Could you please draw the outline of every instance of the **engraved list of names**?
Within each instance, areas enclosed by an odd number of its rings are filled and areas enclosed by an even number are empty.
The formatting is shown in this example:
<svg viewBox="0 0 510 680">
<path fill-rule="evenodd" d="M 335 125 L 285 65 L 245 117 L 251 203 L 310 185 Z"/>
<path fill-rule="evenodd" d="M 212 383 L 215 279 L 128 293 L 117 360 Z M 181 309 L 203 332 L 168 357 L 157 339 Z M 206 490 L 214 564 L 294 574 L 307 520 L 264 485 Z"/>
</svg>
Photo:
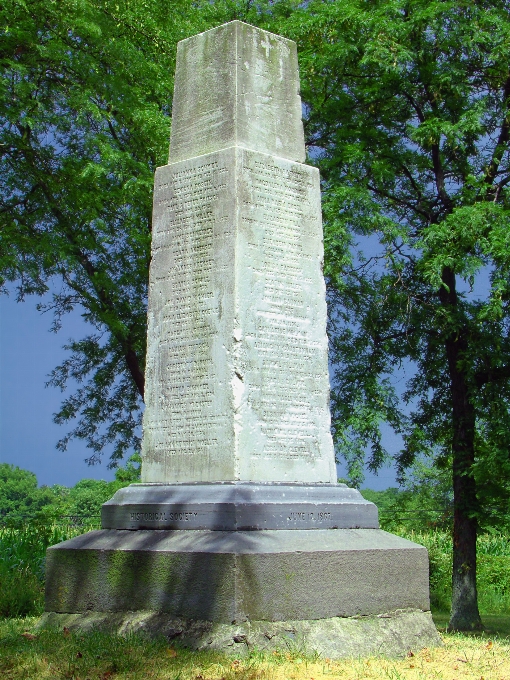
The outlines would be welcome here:
<svg viewBox="0 0 510 680">
<path fill-rule="evenodd" d="M 240 434 L 243 450 L 250 452 L 249 473 L 265 464 L 271 475 L 283 478 L 291 469 L 296 477 L 303 474 L 306 478 L 325 464 L 324 452 L 330 445 L 328 400 L 327 347 L 324 323 L 326 313 L 324 284 L 321 273 L 323 251 L 317 170 L 307 166 L 267 155 L 244 150 L 240 154 L 240 178 L 241 222 L 239 230 L 239 259 L 244 262 L 243 275 L 239 280 L 239 316 L 242 320 L 243 336 L 240 360 L 247 392 L 245 426 Z"/>
<path fill-rule="evenodd" d="M 146 371 L 149 380 L 146 398 L 147 412 L 144 422 L 144 453 L 148 462 L 164 476 L 177 474 L 183 469 L 185 476 L 199 473 L 204 466 L 218 472 L 226 459 L 222 452 L 225 447 L 231 448 L 233 431 L 227 409 L 225 351 L 222 340 L 228 334 L 229 326 L 225 300 L 220 289 L 232 290 L 234 281 L 233 258 L 233 235 L 231 215 L 225 214 L 225 199 L 232 191 L 226 160 L 217 153 L 206 157 L 160 168 L 157 175 L 154 199 L 153 244 L 149 298 L 149 342 Z M 222 474 L 230 476 L 228 463 Z"/>
</svg>

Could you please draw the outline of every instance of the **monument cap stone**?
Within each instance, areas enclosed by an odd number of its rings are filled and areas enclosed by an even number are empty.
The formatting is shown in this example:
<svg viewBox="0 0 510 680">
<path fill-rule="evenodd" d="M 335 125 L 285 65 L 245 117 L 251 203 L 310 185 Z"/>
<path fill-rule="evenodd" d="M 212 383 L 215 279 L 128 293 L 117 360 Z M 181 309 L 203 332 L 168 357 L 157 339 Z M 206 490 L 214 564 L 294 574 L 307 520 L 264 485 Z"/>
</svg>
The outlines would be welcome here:
<svg viewBox="0 0 510 680">
<path fill-rule="evenodd" d="M 172 115 L 172 126 L 169 163 L 173 163 L 236 145 L 295 161 L 303 162 L 305 157 L 296 44 L 290 40 L 236 20 L 179 42 L 178 47 Z"/>
</svg>

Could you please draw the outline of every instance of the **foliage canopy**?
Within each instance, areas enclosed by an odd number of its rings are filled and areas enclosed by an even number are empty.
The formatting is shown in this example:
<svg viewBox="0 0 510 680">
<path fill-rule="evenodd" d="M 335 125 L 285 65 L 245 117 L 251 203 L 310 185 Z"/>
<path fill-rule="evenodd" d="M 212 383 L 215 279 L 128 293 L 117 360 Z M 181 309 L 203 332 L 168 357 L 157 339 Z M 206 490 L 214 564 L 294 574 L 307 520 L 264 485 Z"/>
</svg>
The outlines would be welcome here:
<svg viewBox="0 0 510 680">
<path fill-rule="evenodd" d="M 0 463 L 0 522 L 16 524 L 22 522 L 28 517 L 34 517 L 41 513 L 42 509 L 53 501 L 53 495 L 47 487 L 38 488 L 36 475 L 19 467 L 5 463 Z"/>
<path fill-rule="evenodd" d="M 453 627 L 480 626 L 476 602 L 476 534 L 478 522 L 507 511 L 510 470 L 509 446 L 510 348 L 509 326 L 510 276 L 509 185 L 510 25 L 507 2 L 351 1 L 343 2 L 311 2 L 290 16 L 287 29 L 300 44 L 304 99 L 308 106 L 307 132 L 310 145 L 316 149 L 323 178 L 326 260 L 331 312 L 332 361 L 336 367 L 333 396 L 333 417 L 337 449 L 348 461 L 352 478 L 359 483 L 369 446 L 368 466 L 376 470 L 388 455 L 381 443 L 380 423 L 387 422 L 403 436 L 404 447 L 395 457 L 400 475 L 421 456 L 432 456 L 438 468 L 452 469 L 454 500 Z M 401 399 L 395 383 L 412 365 L 414 371 Z"/>
</svg>

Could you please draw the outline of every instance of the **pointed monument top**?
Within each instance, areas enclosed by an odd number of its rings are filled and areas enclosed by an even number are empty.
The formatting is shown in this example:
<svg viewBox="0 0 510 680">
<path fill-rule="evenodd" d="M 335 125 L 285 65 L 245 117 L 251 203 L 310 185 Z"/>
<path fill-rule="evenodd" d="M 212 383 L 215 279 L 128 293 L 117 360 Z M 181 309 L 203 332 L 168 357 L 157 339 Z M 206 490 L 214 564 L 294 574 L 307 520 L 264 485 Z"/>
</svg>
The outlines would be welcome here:
<svg viewBox="0 0 510 680">
<path fill-rule="evenodd" d="M 232 146 L 238 146 L 300 162 L 305 161 L 305 154 L 296 45 L 293 41 L 236 20 L 183 40 L 178 44 L 174 94 L 170 154 L 170 164 Z"/>
</svg>

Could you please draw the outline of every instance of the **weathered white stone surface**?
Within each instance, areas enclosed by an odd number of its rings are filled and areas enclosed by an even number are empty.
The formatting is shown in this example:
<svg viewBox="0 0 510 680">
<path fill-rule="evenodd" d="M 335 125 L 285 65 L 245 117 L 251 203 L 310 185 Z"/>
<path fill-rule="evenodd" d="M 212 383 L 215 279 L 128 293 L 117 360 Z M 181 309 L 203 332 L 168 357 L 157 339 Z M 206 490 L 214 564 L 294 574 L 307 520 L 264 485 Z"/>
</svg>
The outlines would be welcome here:
<svg viewBox="0 0 510 680">
<path fill-rule="evenodd" d="M 226 480 L 335 482 L 336 477 L 330 428 L 327 354 L 325 289 L 321 268 L 323 254 L 318 170 L 298 163 L 236 147 L 157 169 L 153 226 L 153 255 L 150 279 L 148 347 L 143 446 L 143 482 L 221 481 Z"/>
<path fill-rule="evenodd" d="M 153 247 L 150 281 L 142 478 L 144 482 L 286 481 L 291 482 L 337 482 L 330 428 L 325 291 L 322 273 L 323 250 L 318 170 L 295 161 L 305 159 L 295 43 L 236 21 L 179 43 L 176 73 L 170 163 L 156 172 L 153 223 Z"/>
<path fill-rule="evenodd" d="M 301 113 L 297 52 L 295 42 L 239 21 L 234 21 L 181 41 L 178 45 L 172 117 L 172 127 L 169 162 L 176 162 L 236 145 L 301 162 L 305 160 L 304 140 Z"/>
</svg>

